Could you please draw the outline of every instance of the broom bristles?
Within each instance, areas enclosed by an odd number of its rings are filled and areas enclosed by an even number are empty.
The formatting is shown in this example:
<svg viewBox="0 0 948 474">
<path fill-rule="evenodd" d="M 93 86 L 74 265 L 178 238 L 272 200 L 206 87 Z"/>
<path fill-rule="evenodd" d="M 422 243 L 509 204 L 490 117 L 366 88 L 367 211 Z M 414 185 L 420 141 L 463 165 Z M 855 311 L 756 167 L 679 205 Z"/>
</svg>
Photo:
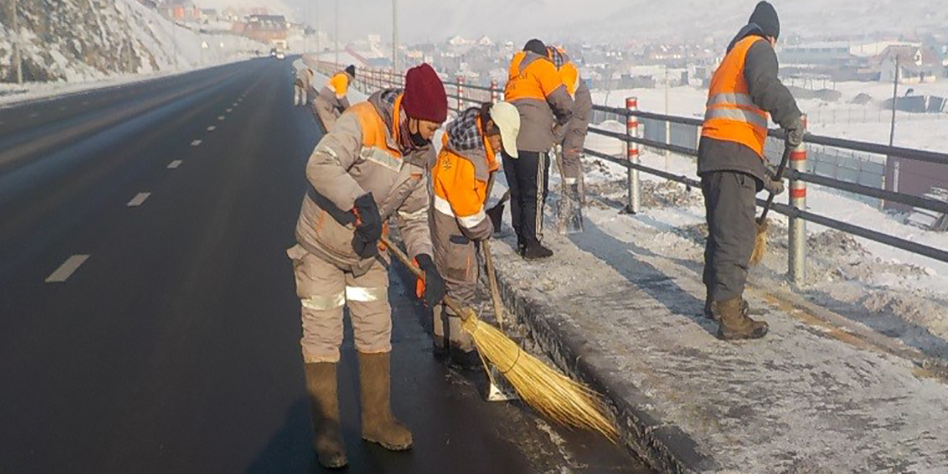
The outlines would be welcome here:
<svg viewBox="0 0 948 474">
<path fill-rule="evenodd" d="M 769 225 L 767 220 L 765 219 L 762 221 L 757 221 L 757 230 L 754 248 L 750 260 L 750 265 L 758 265 L 762 260 L 766 253 L 767 243 L 767 233 Z"/>
<path fill-rule="evenodd" d="M 481 356 L 498 368 L 517 393 L 530 407 L 552 420 L 568 427 L 596 431 L 602 434 L 614 443 L 618 437 L 618 432 L 607 415 L 607 405 L 600 395 L 588 387 L 572 380 L 523 350 L 511 339 L 498 329 L 482 321 L 471 311 L 461 326 L 470 334 Z"/>
</svg>

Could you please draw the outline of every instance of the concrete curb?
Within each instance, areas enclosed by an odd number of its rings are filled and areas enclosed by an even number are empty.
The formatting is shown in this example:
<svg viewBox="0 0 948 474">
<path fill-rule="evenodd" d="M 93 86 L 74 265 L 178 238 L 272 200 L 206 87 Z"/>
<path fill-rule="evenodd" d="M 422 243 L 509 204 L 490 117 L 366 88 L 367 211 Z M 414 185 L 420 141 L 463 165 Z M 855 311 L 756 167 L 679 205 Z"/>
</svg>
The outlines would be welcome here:
<svg viewBox="0 0 948 474">
<path fill-rule="evenodd" d="M 559 368 L 576 379 L 581 380 L 606 397 L 610 403 L 623 444 L 651 467 L 660 472 L 679 473 L 721 471 L 720 463 L 698 451 L 696 442 L 676 425 L 662 421 L 648 408 L 653 406 L 649 397 L 637 388 L 631 388 L 603 354 L 594 345 L 588 344 L 584 336 L 566 322 L 559 310 L 544 302 L 542 298 L 514 288 L 502 268 L 497 268 L 497 277 L 505 306 L 518 320 L 526 325 L 530 336 L 554 361 Z M 500 251 L 513 258 L 518 258 L 507 247 Z"/>
</svg>

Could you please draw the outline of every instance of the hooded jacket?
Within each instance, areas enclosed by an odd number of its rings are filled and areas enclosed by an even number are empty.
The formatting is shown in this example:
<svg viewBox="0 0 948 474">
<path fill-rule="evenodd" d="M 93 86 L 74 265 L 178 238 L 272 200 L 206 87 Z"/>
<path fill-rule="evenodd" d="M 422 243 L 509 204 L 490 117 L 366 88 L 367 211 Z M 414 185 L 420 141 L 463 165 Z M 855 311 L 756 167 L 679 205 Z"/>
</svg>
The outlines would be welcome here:
<svg viewBox="0 0 948 474">
<path fill-rule="evenodd" d="M 297 242 L 305 249 L 344 270 L 360 275 L 370 268 L 375 258 L 362 259 L 353 251 L 354 218 L 350 211 L 358 197 L 371 192 L 384 222 L 396 216 L 401 236 L 411 257 L 433 253 L 427 219 L 429 202 L 426 173 L 434 158 L 434 150 L 430 144 L 420 149 L 405 151 L 400 147 L 398 138 L 400 121 L 408 120 L 401 109 L 401 89 L 377 91 L 367 101 L 354 105 L 341 116 L 331 131 L 322 138 L 309 159 L 306 169 L 309 188 L 303 201 L 296 231 Z"/>
<path fill-rule="evenodd" d="M 517 107 L 521 117 L 521 126 L 516 149 L 531 152 L 548 152 L 554 144 L 553 128 L 555 124 L 565 125 L 572 115 L 573 102 L 555 67 L 549 58 L 530 51 L 522 51 L 514 55 L 509 71 L 509 77 L 505 89 L 505 100 Z"/>
<path fill-rule="evenodd" d="M 743 72 L 752 101 L 760 109 L 770 114 L 771 119 L 780 126 L 786 128 L 802 115 L 793 96 L 778 78 L 779 68 L 777 57 L 772 46 L 766 41 L 758 41 L 751 46 L 746 55 Z M 763 162 L 757 152 L 742 144 L 702 137 L 700 141 L 698 153 L 698 175 L 718 171 L 735 171 L 750 174 L 758 180 L 758 190 L 764 181 L 770 177 Z M 759 26 L 752 23 L 743 27 L 728 46 L 729 53 L 737 43 L 750 36 L 764 36 Z"/>
</svg>

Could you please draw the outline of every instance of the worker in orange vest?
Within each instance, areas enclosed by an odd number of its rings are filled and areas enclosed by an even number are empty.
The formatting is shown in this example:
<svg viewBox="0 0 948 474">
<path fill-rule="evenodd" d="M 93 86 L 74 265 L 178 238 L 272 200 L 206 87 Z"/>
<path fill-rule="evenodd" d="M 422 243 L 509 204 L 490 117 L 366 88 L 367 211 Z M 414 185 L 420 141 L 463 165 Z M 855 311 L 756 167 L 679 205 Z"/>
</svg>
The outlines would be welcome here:
<svg viewBox="0 0 948 474">
<path fill-rule="evenodd" d="M 491 237 L 495 228 L 486 212 L 485 206 L 494 174 L 500 168 L 497 156 L 503 150 L 513 157 L 517 156 L 516 142 L 520 126 L 520 114 L 514 106 L 505 102 L 493 104 L 488 103 L 462 111 L 455 120 L 446 126 L 442 147 L 431 173 L 433 205 L 429 208 L 435 262 L 446 283 L 447 294 L 464 306 L 470 306 L 474 297 L 479 274 L 475 244 Z M 481 363 L 469 334 L 463 331 L 460 316 L 441 303 L 434 308 L 433 320 L 435 354 L 440 358 L 448 357 L 455 365 L 468 370 L 479 368 Z"/>
<path fill-rule="evenodd" d="M 314 100 L 313 106 L 317 116 L 325 132 L 330 131 L 338 118 L 350 105 L 347 96 L 349 85 L 355 80 L 356 70 L 354 65 L 350 65 L 343 70 L 333 75 Z"/>
<path fill-rule="evenodd" d="M 521 119 L 521 129 L 517 140 L 518 158 L 504 152 L 503 159 L 505 173 L 510 192 L 512 224 L 518 238 L 518 253 L 524 258 L 530 260 L 552 257 L 553 251 L 541 244 L 543 225 L 543 208 L 548 192 L 549 153 L 554 144 L 554 125 L 565 125 L 572 115 L 573 101 L 550 59 L 545 45 L 539 39 L 532 39 L 526 43 L 522 52 L 515 54 L 511 62 L 508 81 L 505 90 L 505 98 L 518 109 Z"/>
<path fill-rule="evenodd" d="M 725 57 L 712 78 L 699 147 L 697 165 L 705 201 L 708 230 L 703 278 L 707 291 L 705 315 L 719 321 L 718 337 L 725 340 L 763 338 L 768 332 L 768 323 L 751 319 L 742 296 L 745 287 L 749 262 L 754 247 L 757 228 L 755 220 L 755 195 L 765 188 L 779 194 L 783 189 L 783 182 L 773 180 L 764 151 L 768 130 L 768 116 L 786 131 L 786 145 L 792 147 L 802 144 L 804 132 L 802 115 L 793 96 L 778 78 L 778 63 L 774 48 L 780 32 L 780 24 L 775 8 L 763 0 L 756 7 L 748 23 L 730 43 Z"/>
<path fill-rule="evenodd" d="M 558 72 L 561 81 L 573 99 L 572 117 L 565 126 L 554 127 L 557 160 L 562 180 L 562 194 L 558 211 L 558 219 L 561 233 L 577 233 L 583 231 L 582 207 L 584 201 L 582 157 L 593 105 L 590 91 L 579 75 L 579 70 L 562 47 L 548 47 L 549 55 Z"/>
<path fill-rule="evenodd" d="M 392 415 L 390 397 L 391 308 L 388 299 L 390 255 L 380 243 L 391 218 L 397 220 L 400 237 L 423 272 L 425 284 L 419 296 L 432 308 L 445 296 L 445 283 L 433 262 L 431 236 L 428 220 L 429 193 L 426 175 L 435 155 L 431 139 L 447 117 L 447 99 L 441 79 L 429 65 L 423 64 L 406 72 L 405 89 L 378 90 L 365 102 L 354 105 L 341 116 L 334 127 L 320 141 L 307 162 L 306 171 L 309 186 L 303 201 L 296 230 L 297 244 L 286 252 L 293 262 L 297 293 L 301 306 L 302 332 L 301 346 L 315 437 L 313 443 L 320 464 L 334 469 L 348 463 L 340 429 L 337 371 L 343 337 L 344 306 L 349 308 L 359 369 L 362 438 L 391 450 L 408 450 L 413 444 L 412 433 Z"/>
</svg>

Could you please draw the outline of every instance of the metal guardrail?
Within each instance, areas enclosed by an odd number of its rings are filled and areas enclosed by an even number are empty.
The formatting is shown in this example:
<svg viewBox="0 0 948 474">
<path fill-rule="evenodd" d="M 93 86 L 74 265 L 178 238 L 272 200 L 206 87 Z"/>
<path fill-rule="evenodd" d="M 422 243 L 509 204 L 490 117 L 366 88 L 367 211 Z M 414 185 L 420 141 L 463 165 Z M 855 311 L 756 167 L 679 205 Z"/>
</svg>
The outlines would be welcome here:
<svg viewBox="0 0 948 474">
<path fill-rule="evenodd" d="M 806 172 L 806 150 L 795 151 L 788 171 L 790 204 L 773 203 L 772 210 L 790 218 L 789 273 L 791 281 L 798 283 L 805 279 L 805 222 L 810 222 L 936 260 L 948 263 L 948 251 L 919 243 L 814 213 L 806 210 L 806 182 L 863 196 L 890 201 L 922 209 L 948 214 L 948 203 L 934 199 L 885 190 Z M 639 119 L 697 127 L 699 131 L 703 121 L 697 118 L 666 115 L 637 110 L 637 101 L 630 97 L 625 108 L 594 105 L 594 110 L 626 118 L 626 133 L 619 133 L 591 125 L 588 132 L 622 141 L 627 146 L 626 158 L 621 158 L 594 150 L 584 149 L 585 154 L 625 167 L 628 171 L 629 188 L 627 212 L 640 213 L 638 173 L 642 172 L 684 185 L 689 188 L 700 188 L 700 180 L 639 164 L 639 145 L 691 157 L 697 157 L 698 153 L 696 149 L 643 138 L 639 128 Z M 805 143 L 885 156 L 891 156 L 930 163 L 948 165 L 948 154 L 811 134 L 806 133 Z M 450 108 L 456 112 L 466 103 L 479 103 L 484 101 L 465 95 L 465 89 L 487 92 L 493 102 L 503 96 L 503 90 L 497 87 L 495 82 L 489 87 L 465 84 L 460 76 L 456 82 L 446 82 L 445 86 L 455 94 L 448 94 Z M 389 87 L 393 85 L 379 82 L 378 78 L 399 77 L 389 72 L 367 76 L 376 83 L 366 87 Z M 785 133 L 778 129 L 770 129 L 768 135 L 781 140 Z M 327 64 L 324 71 L 330 73 L 340 69 L 337 65 Z M 757 199 L 758 206 L 764 206 L 765 200 Z"/>
</svg>

